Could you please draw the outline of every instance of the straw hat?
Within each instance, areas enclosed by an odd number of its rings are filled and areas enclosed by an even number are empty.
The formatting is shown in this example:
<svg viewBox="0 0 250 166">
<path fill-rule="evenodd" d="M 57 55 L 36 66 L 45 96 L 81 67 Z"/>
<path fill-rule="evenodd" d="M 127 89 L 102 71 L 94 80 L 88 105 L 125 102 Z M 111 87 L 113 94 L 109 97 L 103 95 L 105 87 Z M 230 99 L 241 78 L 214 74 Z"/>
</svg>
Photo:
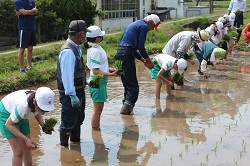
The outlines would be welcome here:
<svg viewBox="0 0 250 166">
<path fill-rule="evenodd" d="M 210 37 L 208 32 L 204 30 L 202 30 L 199 28 L 197 28 L 197 33 L 199 37 L 201 43 L 202 42 L 203 43 L 209 39 Z"/>
</svg>

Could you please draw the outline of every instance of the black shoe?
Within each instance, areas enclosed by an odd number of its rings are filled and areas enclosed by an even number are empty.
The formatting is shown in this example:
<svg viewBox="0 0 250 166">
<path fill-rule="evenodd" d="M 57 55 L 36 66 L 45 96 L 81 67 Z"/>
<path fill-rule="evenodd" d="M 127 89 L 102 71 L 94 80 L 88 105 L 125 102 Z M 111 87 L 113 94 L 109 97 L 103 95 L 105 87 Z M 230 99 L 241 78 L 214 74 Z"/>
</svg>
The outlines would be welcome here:
<svg viewBox="0 0 250 166">
<path fill-rule="evenodd" d="M 200 75 L 204 75 L 204 73 L 200 71 L 202 70 L 198 69 L 198 74 Z"/>
</svg>

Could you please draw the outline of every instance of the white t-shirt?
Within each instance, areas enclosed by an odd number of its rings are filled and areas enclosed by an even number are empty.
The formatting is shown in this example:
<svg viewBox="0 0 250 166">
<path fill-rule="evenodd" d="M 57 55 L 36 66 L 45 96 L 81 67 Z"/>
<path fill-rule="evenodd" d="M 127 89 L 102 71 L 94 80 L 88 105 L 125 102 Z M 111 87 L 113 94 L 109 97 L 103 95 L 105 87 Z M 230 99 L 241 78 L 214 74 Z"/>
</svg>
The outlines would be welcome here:
<svg viewBox="0 0 250 166">
<path fill-rule="evenodd" d="M 107 57 L 106 53 L 102 47 L 98 45 L 93 45 L 92 47 L 87 49 L 87 66 L 90 70 L 90 75 L 94 75 L 94 74 L 92 70 L 96 68 L 100 68 L 98 69 L 104 72 L 109 72 L 108 60 Z"/>
<path fill-rule="evenodd" d="M 28 119 L 37 115 L 39 113 L 37 112 L 31 112 L 31 110 L 28 106 L 27 98 L 29 97 L 29 94 L 26 94 L 25 92 L 30 90 L 20 90 L 11 93 L 4 97 L 1 101 L 5 108 L 10 114 L 10 117 L 12 121 L 16 123 L 20 121 L 22 119 Z"/>
<path fill-rule="evenodd" d="M 159 54 L 154 57 L 157 61 L 158 65 L 165 70 L 165 71 L 170 70 L 172 69 L 176 60 L 177 59 L 169 55 L 165 54 Z"/>
</svg>

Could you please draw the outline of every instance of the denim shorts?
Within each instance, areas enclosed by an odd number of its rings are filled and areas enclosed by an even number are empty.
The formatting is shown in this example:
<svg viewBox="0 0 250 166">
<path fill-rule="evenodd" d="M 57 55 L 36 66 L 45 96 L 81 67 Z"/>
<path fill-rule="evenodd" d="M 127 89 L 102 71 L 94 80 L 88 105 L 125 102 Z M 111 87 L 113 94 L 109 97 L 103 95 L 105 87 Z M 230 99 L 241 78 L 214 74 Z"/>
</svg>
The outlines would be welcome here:
<svg viewBox="0 0 250 166">
<path fill-rule="evenodd" d="M 3 138 L 18 138 L 6 128 L 5 124 L 10 115 L 11 114 L 7 111 L 1 101 L 0 104 L 0 128 L 2 135 Z M 17 123 L 15 125 L 18 130 L 23 134 L 26 135 L 30 134 L 30 128 L 28 119 L 23 119 L 21 120 Z"/>
</svg>

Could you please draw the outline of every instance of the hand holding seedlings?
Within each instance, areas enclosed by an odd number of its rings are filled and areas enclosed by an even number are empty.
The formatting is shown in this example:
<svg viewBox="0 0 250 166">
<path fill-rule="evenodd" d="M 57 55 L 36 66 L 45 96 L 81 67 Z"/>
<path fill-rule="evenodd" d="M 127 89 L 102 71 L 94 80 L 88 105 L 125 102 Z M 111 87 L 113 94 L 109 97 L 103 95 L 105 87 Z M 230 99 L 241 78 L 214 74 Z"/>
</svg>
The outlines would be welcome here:
<svg viewBox="0 0 250 166">
<path fill-rule="evenodd" d="M 119 76 L 123 75 L 124 73 L 123 69 L 122 68 L 122 61 L 120 60 L 116 60 L 115 62 L 115 66 L 117 70 L 116 74 Z"/>
</svg>

